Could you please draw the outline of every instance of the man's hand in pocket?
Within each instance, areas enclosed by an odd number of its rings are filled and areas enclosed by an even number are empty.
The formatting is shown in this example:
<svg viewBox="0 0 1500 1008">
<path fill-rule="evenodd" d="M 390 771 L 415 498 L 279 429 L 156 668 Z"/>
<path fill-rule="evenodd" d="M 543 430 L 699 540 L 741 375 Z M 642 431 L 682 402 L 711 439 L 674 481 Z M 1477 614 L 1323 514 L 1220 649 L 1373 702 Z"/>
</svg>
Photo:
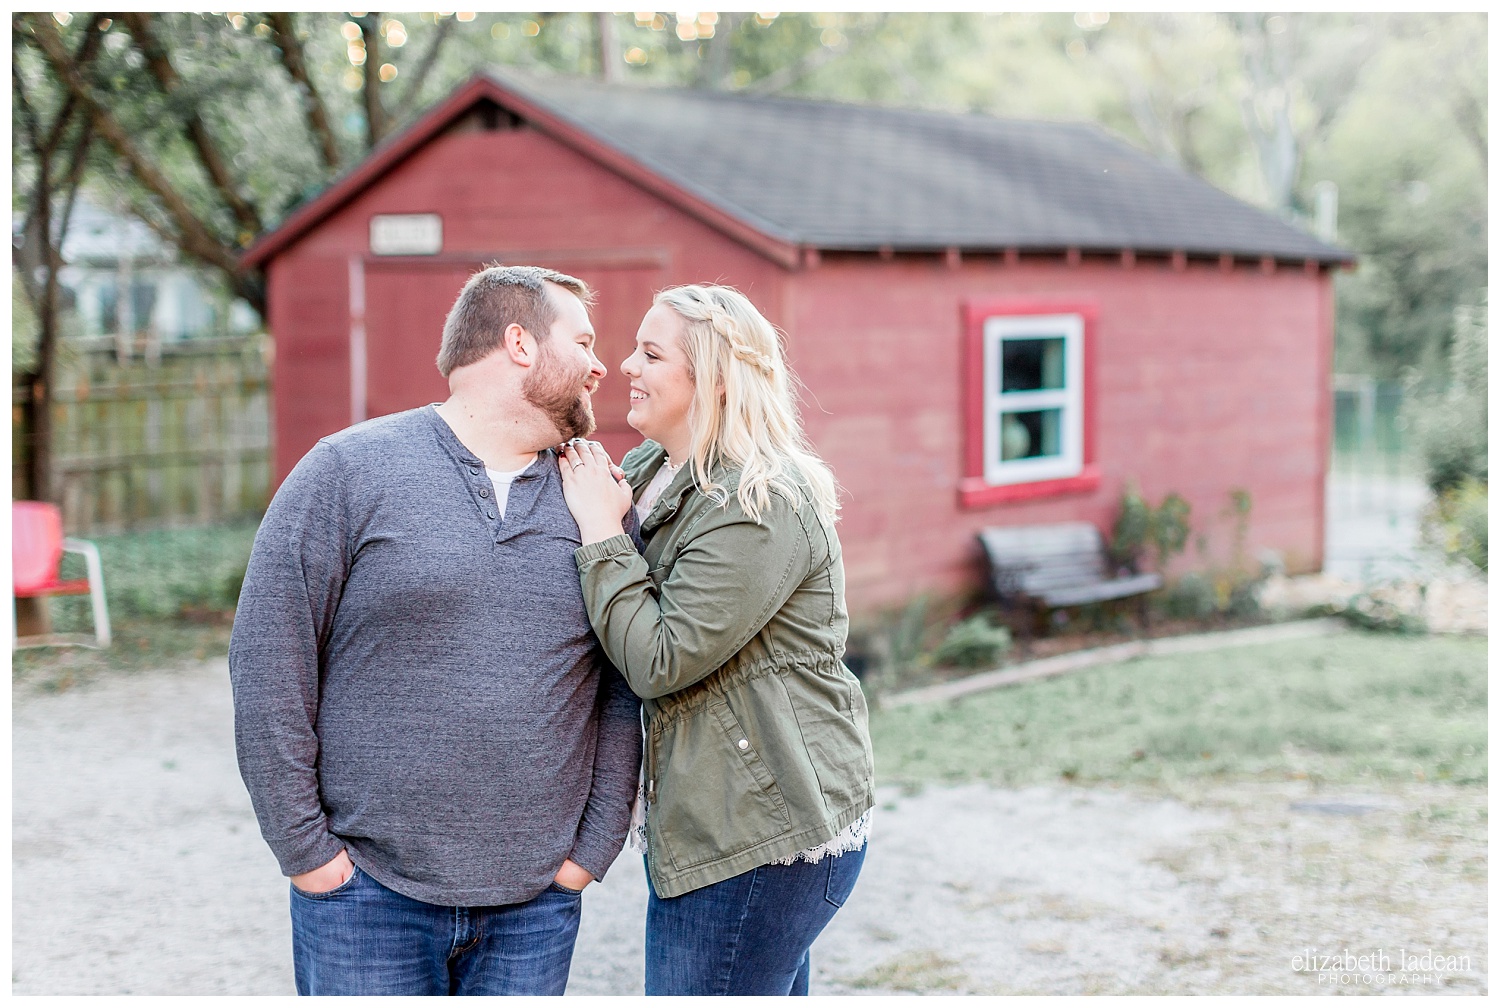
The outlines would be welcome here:
<svg viewBox="0 0 1500 1008">
<path fill-rule="evenodd" d="M 290 880 L 293 886 L 306 893 L 319 894 L 328 892 L 342 885 L 352 876 L 354 868 L 346 850 L 341 850 L 330 862 L 309 872 L 293 876 Z"/>
</svg>

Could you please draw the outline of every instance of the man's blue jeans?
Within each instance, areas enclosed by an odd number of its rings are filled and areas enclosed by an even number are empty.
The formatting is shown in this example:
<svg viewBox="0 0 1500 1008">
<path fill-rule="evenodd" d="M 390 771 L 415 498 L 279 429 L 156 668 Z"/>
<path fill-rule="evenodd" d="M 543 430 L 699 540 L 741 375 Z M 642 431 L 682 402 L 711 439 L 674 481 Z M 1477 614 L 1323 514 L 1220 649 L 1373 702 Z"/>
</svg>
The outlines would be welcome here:
<svg viewBox="0 0 1500 1008">
<path fill-rule="evenodd" d="M 852 892 L 866 852 L 863 848 L 812 863 L 796 862 L 790 865 L 767 865 L 674 898 L 660 898 L 652 887 L 647 908 L 645 991 L 647 995 L 807 995 L 810 981 L 810 946 Z"/>
<path fill-rule="evenodd" d="M 328 893 L 309 895 L 291 886 L 291 909 L 295 979 L 299 995 L 562 995 L 565 989 L 581 914 L 581 895 L 554 884 L 527 903 L 482 907 L 447 907 L 420 902 L 390 890 L 357 867 L 348 881 Z"/>
</svg>

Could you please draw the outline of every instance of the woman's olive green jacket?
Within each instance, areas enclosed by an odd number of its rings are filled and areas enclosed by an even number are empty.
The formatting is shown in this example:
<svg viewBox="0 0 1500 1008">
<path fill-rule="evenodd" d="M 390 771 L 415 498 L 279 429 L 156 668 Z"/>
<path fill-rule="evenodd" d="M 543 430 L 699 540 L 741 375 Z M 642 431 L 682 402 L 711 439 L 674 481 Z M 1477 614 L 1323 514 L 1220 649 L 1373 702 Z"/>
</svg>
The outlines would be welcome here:
<svg viewBox="0 0 1500 1008">
<path fill-rule="evenodd" d="M 728 498 L 720 505 L 696 487 L 689 466 L 682 467 L 643 522 L 644 556 L 625 535 L 581 547 L 575 554 L 590 620 L 608 656 L 642 699 L 646 714 L 647 868 L 658 896 L 674 897 L 828 841 L 873 805 L 872 762 L 865 701 L 858 682 L 841 662 L 847 631 L 841 549 L 833 529 L 808 503 L 774 491 L 759 523 L 746 516 L 736 497 L 736 473 L 717 468 L 710 474 Z M 666 457 L 661 445 L 647 440 L 620 463 L 638 497 Z"/>
</svg>

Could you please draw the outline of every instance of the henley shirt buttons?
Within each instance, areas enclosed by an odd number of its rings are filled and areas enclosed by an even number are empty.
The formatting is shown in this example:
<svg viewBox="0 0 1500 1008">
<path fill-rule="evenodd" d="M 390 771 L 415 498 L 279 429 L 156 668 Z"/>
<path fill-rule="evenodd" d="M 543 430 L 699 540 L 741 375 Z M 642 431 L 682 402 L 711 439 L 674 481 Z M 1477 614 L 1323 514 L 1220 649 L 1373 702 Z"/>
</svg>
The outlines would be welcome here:
<svg viewBox="0 0 1500 1008">
<path fill-rule="evenodd" d="M 479 469 L 471 467 L 471 474 L 475 475 L 479 475 Z"/>
<path fill-rule="evenodd" d="M 480 490 L 480 496 L 483 498 L 489 498 L 489 493 L 488 489 L 482 488 Z"/>
<path fill-rule="evenodd" d="M 496 516 L 493 511 L 487 511 L 486 514 L 488 518 L 493 520 Z"/>
<path fill-rule="evenodd" d="M 744 739 L 740 739 L 737 744 L 737 745 L 740 750 L 744 750 L 748 749 L 749 745 L 748 740 Z"/>
</svg>

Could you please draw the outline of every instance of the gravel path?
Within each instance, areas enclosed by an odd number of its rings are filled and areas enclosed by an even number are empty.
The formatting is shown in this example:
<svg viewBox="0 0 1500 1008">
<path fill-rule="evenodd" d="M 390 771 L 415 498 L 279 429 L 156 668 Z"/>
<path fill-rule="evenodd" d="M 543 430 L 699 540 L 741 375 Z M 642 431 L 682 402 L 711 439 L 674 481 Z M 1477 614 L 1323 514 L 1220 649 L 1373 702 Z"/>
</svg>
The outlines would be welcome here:
<svg viewBox="0 0 1500 1008">
<path fill-rule="evenodd" d="M 870 854 L 857 892 L 814 948 L 814 993 L 1318 993 L 1332 990 L 1477 993 L 1487 990 L 1487 819 L 1484 792 L 1423 786 L 1362 795 L 1325 795 L 1297 783 L 1216 785 L 1168 796 L 1108 789 L 945 787 L 910 795 L 883 788 Z M 59 693 L 19 685 L 13 692 L 13 994 L 291 994 L 287 888 L 259 835 L 234 763 L 227 670 L 222 659 L 197 668 L 96 680 Z M 589 888 L 569 994 L 639 994 L 645 886 L 639 858 L 626 853 L 603 885 Z M 1468 957 L 1390 973 L 1298 971 L 1294 957 L 1313 949 L 1358 955 Z"/>
</svg>

